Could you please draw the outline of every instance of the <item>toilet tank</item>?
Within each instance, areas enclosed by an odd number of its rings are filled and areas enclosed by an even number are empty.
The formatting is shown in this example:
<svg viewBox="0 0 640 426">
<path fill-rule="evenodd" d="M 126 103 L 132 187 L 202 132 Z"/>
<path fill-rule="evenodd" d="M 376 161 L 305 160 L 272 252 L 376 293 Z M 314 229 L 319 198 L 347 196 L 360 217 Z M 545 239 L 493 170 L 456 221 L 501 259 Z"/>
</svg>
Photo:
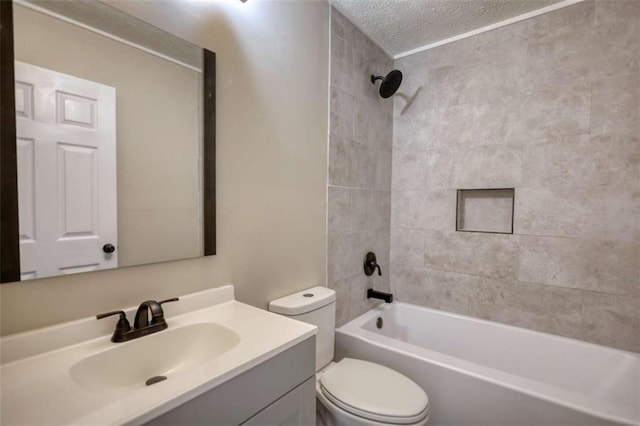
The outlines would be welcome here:
<svg viewBox="0 0 640 426">
<path fill-rule="evenodd" d="M 334 352 L 335 330 L 335 320 L 336 298 L 335 291 L 326 287 L 317 286 L 312 288 L 277 299 L 270 302 L 268 307 L 269 311 L 291 317 L 291 318 L 314 325 L 318 327 L 316 338 L 316 371 L 327 365 L 333 360 Z"/>
</svg>

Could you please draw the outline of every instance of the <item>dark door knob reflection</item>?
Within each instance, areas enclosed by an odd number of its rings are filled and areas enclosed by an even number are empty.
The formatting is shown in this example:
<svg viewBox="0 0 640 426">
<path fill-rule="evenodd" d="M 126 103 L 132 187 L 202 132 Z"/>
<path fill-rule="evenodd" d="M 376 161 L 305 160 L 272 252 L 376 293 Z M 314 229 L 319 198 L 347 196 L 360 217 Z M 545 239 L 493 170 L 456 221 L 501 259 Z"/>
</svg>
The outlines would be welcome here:
<svg viewBox="0 0 640 426">
<path fill-rule="evenodd" d="M 103 252 L 108 253 L 113 253 L 115 250 L 115 246 L 111 244 L 107 243 L 109 244 L 105 244 L 102 249 L 103 249 Z"/>
</svg>

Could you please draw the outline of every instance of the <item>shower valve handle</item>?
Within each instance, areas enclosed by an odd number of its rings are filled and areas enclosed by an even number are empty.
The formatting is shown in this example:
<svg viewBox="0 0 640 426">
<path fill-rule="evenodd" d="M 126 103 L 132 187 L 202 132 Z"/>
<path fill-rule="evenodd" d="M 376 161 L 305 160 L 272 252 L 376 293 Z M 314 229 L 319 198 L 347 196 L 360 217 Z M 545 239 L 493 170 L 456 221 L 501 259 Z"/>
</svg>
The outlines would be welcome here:
<svg viewBox="0 0 640 426">
<path fill-rule="evenodd" d="M 365 258 L 364 267 L 364 271 L 366 276 L 370 276 L 375 272 L 376 268 L 380 277 L 382 275 L 380 266 L 377 262 L 376 255 L 372 252 L 368 252 Z"/>
</svg>

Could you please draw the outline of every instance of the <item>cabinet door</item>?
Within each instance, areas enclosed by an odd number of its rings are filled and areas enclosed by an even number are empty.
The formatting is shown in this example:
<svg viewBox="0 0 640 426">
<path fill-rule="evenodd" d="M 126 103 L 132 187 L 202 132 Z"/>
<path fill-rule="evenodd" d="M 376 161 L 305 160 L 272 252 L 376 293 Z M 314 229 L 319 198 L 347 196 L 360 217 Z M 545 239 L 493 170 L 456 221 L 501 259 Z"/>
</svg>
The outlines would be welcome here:
<svg viewBox="0 0 640 426">
<path fill-rule="evenodd" d="M 294 401 L 299 401 L 299 425 L 315 425 L 315 335 L 241 374 L 157 417 L 151 419 L 145 424 L 156 426 L 197 425 L 236 426 L 253 420 L 259 414 L 270 408 L 279 400 L 297 391 L 298 400 L 292 397 Z M 266 423 L 266 416 L 264 420 L 257 419 L 253 424 L 263 426 L 270 424 L 290 424 L 283 422 L 288 419 L 283 417 L 279 423 L 275 416 L 272 423 Z M 295 416 L 293 407 L 289 417 Z M 274 408 L 274 414 L 281 412 Z"/>
<path fill-rule="evenodd" d="M 268 406 L 242 425 L 249 426 L 300 426 L 315 425 L 315 377 L 312 377 Z"/>
</svg>

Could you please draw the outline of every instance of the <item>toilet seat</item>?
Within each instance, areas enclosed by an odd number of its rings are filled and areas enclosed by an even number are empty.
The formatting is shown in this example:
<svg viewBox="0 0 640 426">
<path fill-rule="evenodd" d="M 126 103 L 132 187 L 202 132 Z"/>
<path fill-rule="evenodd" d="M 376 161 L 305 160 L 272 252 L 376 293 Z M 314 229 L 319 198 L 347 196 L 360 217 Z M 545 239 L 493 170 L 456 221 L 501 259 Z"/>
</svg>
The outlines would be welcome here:
<svg viewBox="0 0 640 426">
<path fill-rule="evenodd" d="M 429 415 L 429 403 L 427 394 L 415 383 L 405 376 L 387 367 L 366 361 L 345 358 L 322 373 L 319 378 L 320 391 L 332 404 L 349 413 L 373 421 L 391 424 L 411 424 L 418 423 Z"/>
</svg>

